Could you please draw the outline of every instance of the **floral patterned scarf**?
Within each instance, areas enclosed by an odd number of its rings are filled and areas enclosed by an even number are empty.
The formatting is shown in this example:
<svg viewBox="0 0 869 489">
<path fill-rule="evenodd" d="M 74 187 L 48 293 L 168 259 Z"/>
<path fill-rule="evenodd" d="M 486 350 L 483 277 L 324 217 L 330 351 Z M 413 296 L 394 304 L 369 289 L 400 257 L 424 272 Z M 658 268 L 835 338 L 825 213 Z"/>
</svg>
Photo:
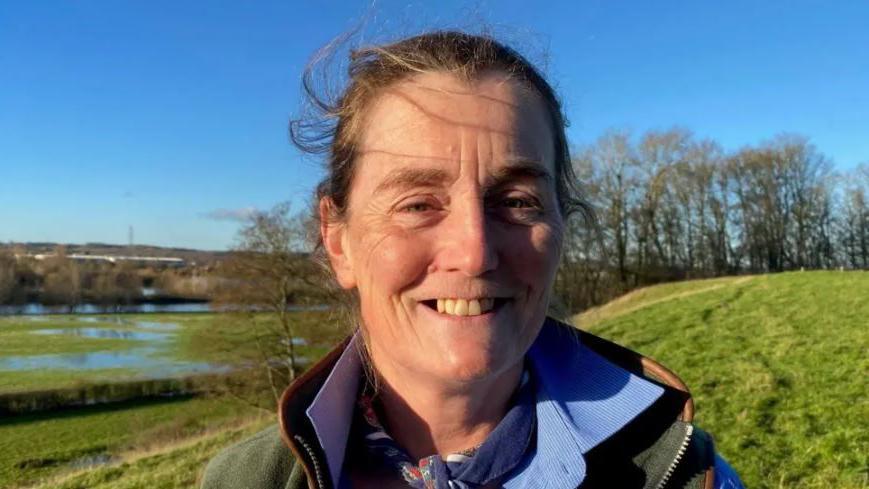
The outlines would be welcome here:
<svg viewBox="0 0 869 489">
<path fill-rule="evenodd" d="M 478 488 L 497 480 L 514 468 L 522 459 L 532 441 L 536 421 L 535 408 L 535 392 L 531 376 L 526 368 L 519 387 L 511 399 L 512 405 L 505 416 L 483 443 L 479 446 L 446 456 L 432 455 L 416 461 L 387 434 L 379 420 L 375 407 L 375 400 L 368 385 L 361 390 L 358 400 L 352 436 L 358 443 L 361 439 L 368 461 L 377 464 L 388 472 L 398 473 L 412 487 L 418 489 L 439 489 Z"/>
</svg>

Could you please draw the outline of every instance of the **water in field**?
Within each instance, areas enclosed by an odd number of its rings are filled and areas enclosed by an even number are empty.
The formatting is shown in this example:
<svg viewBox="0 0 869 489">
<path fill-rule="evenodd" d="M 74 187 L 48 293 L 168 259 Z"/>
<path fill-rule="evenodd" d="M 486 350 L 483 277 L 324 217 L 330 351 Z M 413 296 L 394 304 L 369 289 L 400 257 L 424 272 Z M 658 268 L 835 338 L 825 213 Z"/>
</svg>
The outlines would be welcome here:
<svg viewBox="0 0 869 489">
<path fill-rule="evenodd" d="M 167 333 L 161 333 L 147 332 L 128 330 L 119 330 L 104 328 L 65 328 L 61 329 L 39 329 L 32 332 L 32 334 L 47 335 L 64 335 L 91 338 L 114 339 L 119 339 L 139 341 L 146 341 L 161 342 L 169 339 L 170 335 Z"/>
<path fill-rule="evenodd" d="M 210 304 L 206 302 L 159 303 L 146 302 L 138 304 L 110 306 L 104 306 L 96 304 L 79 304 L 72 313 L 76 314 L 126 313 L 192 313 L 213 312 Z M 50 306 L 34 303 L 18 305 L 0 305 L 0 316 L 9 315 L 49 315 L 68 314 L 70 309 L 66 306 Z"/>
<path fill-rule="evenodd" d="M 168 303 L 144 302 L 137 304 L 107 306 L 95 304 L 79 304 L 71 313 L 68 306 L 51 306 L 35 303 L 16 305 L 0 305 L 0 316 L 24 316 L 57 315 L 128 313 L 142 314 L 151 313 L 204 313 L 216 311 L 209 302 L 190 302 Z M 291 311 L 320 310 L 326 310 L 331 307 L 327 305 L 289 305 L 286 310 Z M 246 308 L 250 310 L 256 310 L 256 308 Z"/>
<path fill-rule="evenodd" d="M 145 347 L 119 351 L 81 353 L 77 354 L 56 354 L 4 357 L 0 359 L 0 370 L 26 370 L 49 369 L 73 370 L 126 369 L 135 369 L 139 377 L 161 378 L 187 374 L 226 371 L 226 367 L 200 362 L 179 361 L 160 357 L 160 349 L 155 347 Z"/>
<path fill-rule="evenodd" d="M 119 316 L 86 316 L 78 317 L 72 322 L 53 322 L 37 316 L 31 318 L 35 328 L 27 333 L 34 336 L 73 337 L 96 339 L 115 339 L 129 341 L 129 348 L 110 351 L 99 351 L 99 344 L 95 343 L 95 351 L 78 353 L 43 354 L 8 356 L 2 356 L 2 347 L 0 347 L 0 370 L 24 371 L 49 369 L 74 370 L 128 369 L 136 371 L 136 377 L 163 378 L 198 373 L 227 371 L 227 367 L 214 364 L 177 359 L 171 355 L 178 324 L 149 321 L 131 321 Z"/>
</svg>

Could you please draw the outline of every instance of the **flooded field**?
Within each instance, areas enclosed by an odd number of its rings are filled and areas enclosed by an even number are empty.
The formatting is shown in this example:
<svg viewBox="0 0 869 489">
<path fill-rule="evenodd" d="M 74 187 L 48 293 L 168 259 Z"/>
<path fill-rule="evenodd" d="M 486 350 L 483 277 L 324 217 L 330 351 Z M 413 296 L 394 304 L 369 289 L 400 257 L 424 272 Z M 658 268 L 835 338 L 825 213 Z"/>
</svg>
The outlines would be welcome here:
<svg viewBox="0 0 869 489">
<path fill-rule="evenodd" d="M 81 315 L 122 314 L 165 314 L 222 312 L 217 310 L 208 302 L 186 302 L 170 303 L 144 302 L 136 304 L 107 306 L 87 303 L 78 305 L 71 313 L 67 306 L 52 306 L 35 303 L 16 305 L 0 305 L 0 318 L 11 316 Z M 322 303 L 321 305 L 287 305 L 287 311 L 297 312 L 308 311 L 326 311 L 331 307 Z"/>
<path fill-rule="evenodd" d="M 80 370 L 103 369 L 115 368 L 120 369 L 136 369 L 138 378 L 160 378 L 188 374 L 225 371 L 226 367 L 201 362 L 167 361 L 159 357 L 159 349 L 152 347 L 147 348 L 134 348 L 127 351 L 115 352 L 98 352 L 78 354 L 61 354 L 18 356 L 0 358 L 0 370 L 27 370 L 50 369 Z"/>
<path fill-rule="evenodd" d="M 251 359 L 256 359 L 257 335 L 265 331 L 265 327 L 239 322 L 238 317 L 218 313 L 186 314 L 122 314 L 102 315 L 80 314 L 0 316 L 0 394 L 72 388 L 79 385 L 158 379 L 178 379 L 205 374 L 226 374 L 238 368 L 251 366 Z M 301 311 L 293 313 L 300 332 L 292 341 L 296 348 L 296 364 L 304 364 L 323 353 L 336 339 L 323 336 L 322 332 L 310 333 L 328 312 Z M 268 321 L 269 315 L 263 315 L 256 321 Z"/>
<path fill-rule="evenodd" d="M 164 341 L 168 339 L 170 335 L 166 333 L 157 333 L 149 332 L 120 330 L 97 328 L 69 328 L 65 329 L 40 329 L 32 332 L 32 334 L 61 335 L 70 335 L 79 337 L 100 338 L 110 338 L 143 341 Z M 176 327 L 175 325 L 169 324 L 168 327 Z"/>
<path fill-rule="evenodd" d="M 174 443 L 186 437 L 223 436 L 222 431 L 263 414 L 261 410 L 224 392 L 225 380 L 263 367 L 256 363 L 262 353 L 258 345 L 272 340 L 281 346 L 275 351 L 286 351 L 284 339 L 264 336 L 278 326 L 272 314 L 187 313 L 162 314 L 73 314 L 0 317 L 0 454 L 0 487 L 27 483 L 84 468 L 96 470 L 120 462 L 130 453 L 140 456 L 140 447 Z M 306 364 L 322 355 L 347 334 L 329 311 L 316 309 L 291 313 L 297 363 Z M 232 441 L 220 439 L 220 444 L 190 447 L 195 457 L 182 471 L 193 475 L 219 447 Z M 93 479 L 75 487 L 94 487 Z"/>
<path fill-rule="evenodd" d="M 0 372 L 77 371 L 102 370 L 122 370 L 129 376 L 139 379 L 172 377 L 204 373 L 216 373 L 228 371 L 229 367 L 216 363 L 190 360 L 178 357 L 175 341 L 181 326 L 174 322 L 140 321 L 127 319 L 121 316 L 64 316 L 58 317 L 29 316 L 0 320 Z M 47 345 L 67 342 L 76 347 L 74 352 L 44 352 L 41 346 L 43 342 Z M 13 345 L 18 347 L 14 353 L 6 345 Z"/>
<path fill-rule="evenodd" d="M 213 312 L 210 304 L 205 302 L 160 303 L 147 303 L 126 305 L 106 306 L 95 304 L 81 304 L 74 309 L 75 314 L 131 313 L 204 313 Z M 53 315 L 69 313 L 68 306 L 48 306 L 41 304 L 32 303 L 20 305 L 0 305 L 0 316 L 21 315 Z"/>
</svg>

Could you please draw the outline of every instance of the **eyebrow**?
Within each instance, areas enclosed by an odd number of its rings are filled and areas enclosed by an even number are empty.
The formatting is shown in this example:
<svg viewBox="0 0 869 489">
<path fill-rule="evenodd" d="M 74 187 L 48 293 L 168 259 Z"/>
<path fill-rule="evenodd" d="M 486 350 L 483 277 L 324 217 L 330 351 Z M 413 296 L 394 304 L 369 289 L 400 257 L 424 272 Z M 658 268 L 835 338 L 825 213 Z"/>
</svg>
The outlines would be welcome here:
<svg viewBox="0 0 869 489">
<path fill-rule="evenodd" d="M 401 168 L 392 171 L 379 183 L 375 190 L 375 194 L 401 189 L 417 187 L 431 187 L 441 185 L 449 180 L 449 175 L 445 170 L 437 168 Z"/>
<path fill-rule="evenodd" d="M 375 194 L 417 187 L 433 187 L 442 185 L 450 180 L 450 176 L 445 170 L 438 168 L 400 168 L 390 172 L 375 188 Z M 502 186 L 512 181 L 525 179 L 544 180 L 548 182 L 552 182 L 552 176 L 541 164 L 531 160 L 516 160 L 505 166 L 496 170 L 487 180 L 486 187 L 495 188 Z"/>
<path fill-rule="evenodd" d="M 507 165 L 496 170 L 491 177 L 491 182 L 486 186 L 498 187 L 515 180 L 523 180 L 527 179 L 538 180 L 543 180 L 550 184 L 553 180 L 552 175 L 540 163 L 533 160 L 520 159 L 512 161 Z"/>
</svg>

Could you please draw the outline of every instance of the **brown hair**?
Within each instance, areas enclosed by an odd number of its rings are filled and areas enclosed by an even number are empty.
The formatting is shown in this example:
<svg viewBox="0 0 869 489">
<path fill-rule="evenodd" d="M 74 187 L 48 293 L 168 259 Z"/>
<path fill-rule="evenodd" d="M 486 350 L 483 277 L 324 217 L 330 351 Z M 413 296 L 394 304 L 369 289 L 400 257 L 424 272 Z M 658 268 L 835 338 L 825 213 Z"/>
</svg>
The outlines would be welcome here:
<svg viewBox="0 0 869 489">
<path fill-rule="evenodd" d="M 387 44 L 351 50 L 347 86 L 333 104 L 318 95 L 313 65 L 309 65 L 303 77 L 303 88 L 313 113 L 290 122 L 290 134 L 292 142 L 303 151 L 310 154 L 327 153 L 325 178 L 317 185 L 314 206 L 324 197 L 330 197 L 333 217 L 339 219 L 344 216 L 355 168 L 356 151 L 366 110 L 383 89 L 418 73 L 445 72 L 469 81 L 485 72 L 502 71 L 540 96 L 548 112 L 554 137 L 557 200 L 562 215 L 566 218 L 577 211 L 587 212 L 588 208 L 579 195 L 565 134 L 566 121 L 554 90 L 535 67 L 519 53 L 488 36 L 454 31 L 434 31 Z"/>
</svg>

